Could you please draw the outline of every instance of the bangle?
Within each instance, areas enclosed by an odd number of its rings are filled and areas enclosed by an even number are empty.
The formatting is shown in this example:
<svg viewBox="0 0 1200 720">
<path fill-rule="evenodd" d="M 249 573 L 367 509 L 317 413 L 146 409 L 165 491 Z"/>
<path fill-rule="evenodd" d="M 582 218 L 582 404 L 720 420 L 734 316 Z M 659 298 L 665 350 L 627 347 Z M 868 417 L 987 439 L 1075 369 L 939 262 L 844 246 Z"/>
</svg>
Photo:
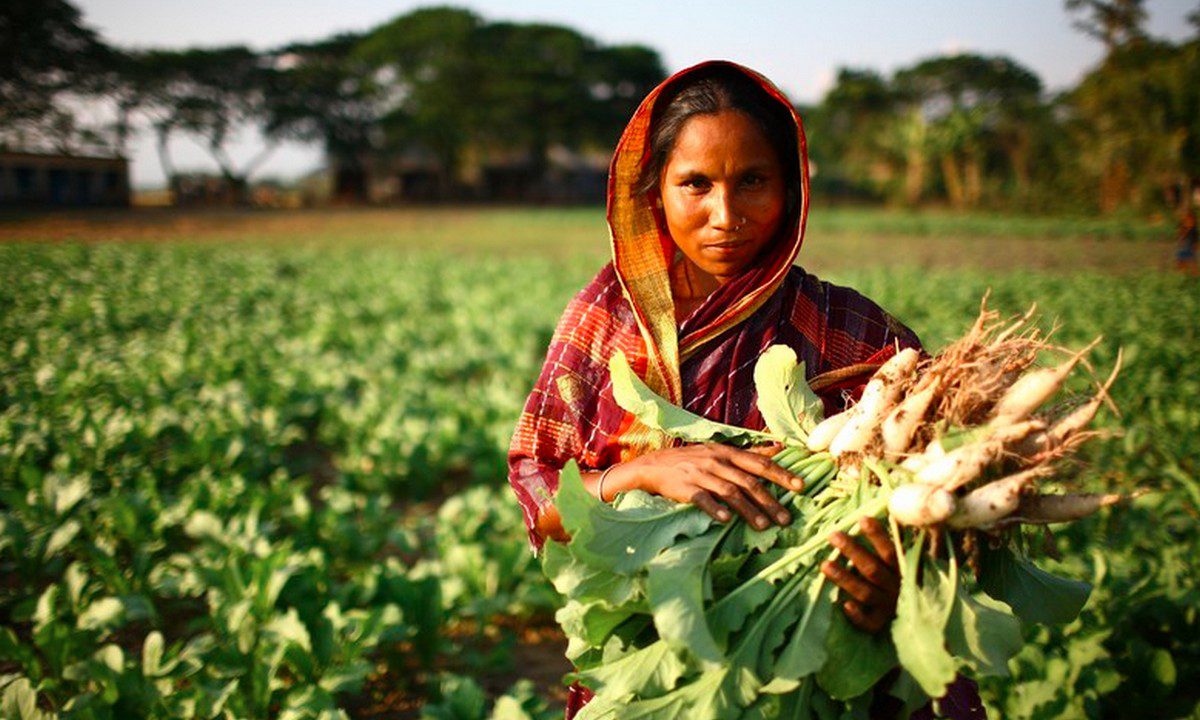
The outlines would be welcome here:
<svg viewBox="0 0 1200 720">
<path fill-rule="evenodd" d="M 602 472 L 597 483 L 597 493 L 598 497 L 601 502 L 606 502 L 603 495 L 603 487 L 605 479 L 611 471 L 617 467 L 617 464 L 611 465 Z"/>
</svg>

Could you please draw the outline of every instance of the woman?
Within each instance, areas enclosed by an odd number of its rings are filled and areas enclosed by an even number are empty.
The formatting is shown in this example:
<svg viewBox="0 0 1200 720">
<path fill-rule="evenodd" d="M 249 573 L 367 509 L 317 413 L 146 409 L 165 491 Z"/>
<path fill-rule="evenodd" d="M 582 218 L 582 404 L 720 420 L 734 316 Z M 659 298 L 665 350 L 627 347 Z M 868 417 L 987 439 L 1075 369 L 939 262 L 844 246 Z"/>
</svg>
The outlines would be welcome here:
<svg viewBox="0 0 1200 720">
<path fill-rule="evenodd" d="M 661 396 L 711 420 L 762 429 L 752 378 L 754 362 L 767 347 L 781 342 L 793 348 L 829 410 L 838 410 L 881 362 L 902 346 L 920 347 L 915 334 L 856 291 L 824 283 L 793 264 L 802 242 L 809 198 L 805 139 L 798 116 L 782 94 L 764 77 L 730 62 L 708 62 L 677 73 L 649 94 L 628 124 L 611 162 L 607 208 L 614 259 L 570 302 L 553 336 L 544 367 L 517 426 L 509 455 L 509 480 L 520 502 L 535 550 L 547 539 L 567 540 L 553 502 L 559 471 L 569 459 L 579 463 L 587 490 L 604 501 L 633 488 L 694 504 L 721 522 L 737 513 L 757 527 L 790 522 L 788 513 L 761 484 L 765 480 L 793 489 L 798 480 L 768 460 L 774 448 L 741 449 L 706 445 L 682 446 L 644 426 L 614 403 L 607 367 L 612 353 L 622 350 L 639 376 Z M 862 528 L 875 553 L 839 534 L 830 540 L 854 566 L 826 563 L 821 569 L 846 592 L 843 610 L 855 625 L 872 633 L 884 629 L 894 613 L 898 584 L 894 551 L 880 524 L 868 521 Z M 574 687 L 567 718 L 588 698 L 586 689 Z"/>
</svg>

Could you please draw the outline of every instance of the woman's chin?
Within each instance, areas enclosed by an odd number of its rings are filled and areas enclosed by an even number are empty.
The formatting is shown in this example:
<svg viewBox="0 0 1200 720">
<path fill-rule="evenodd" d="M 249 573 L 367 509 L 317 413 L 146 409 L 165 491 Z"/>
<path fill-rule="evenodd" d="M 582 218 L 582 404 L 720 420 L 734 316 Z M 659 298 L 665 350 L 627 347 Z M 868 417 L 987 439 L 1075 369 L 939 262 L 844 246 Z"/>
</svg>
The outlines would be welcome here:
<svg viewBox="0 0 1200 720">
<path fill-rule="evenodd" d="M 729 250 L 721 249 L 714 249 L 706 250 L 703 264 L 700 264 L 700 269 L 724 282 L 739 274 L 752 264 L 755 256 L 748 248 L 741 247 Z"/>
</svg>

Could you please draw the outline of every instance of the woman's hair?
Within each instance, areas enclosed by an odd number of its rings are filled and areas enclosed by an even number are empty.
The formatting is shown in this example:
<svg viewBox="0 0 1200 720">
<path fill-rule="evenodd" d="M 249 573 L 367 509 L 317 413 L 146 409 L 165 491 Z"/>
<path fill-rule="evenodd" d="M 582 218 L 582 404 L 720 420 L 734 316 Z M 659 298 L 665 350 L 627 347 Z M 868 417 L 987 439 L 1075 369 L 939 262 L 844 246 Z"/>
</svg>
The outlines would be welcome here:
<svg viewBox="0 0 1200 720">
<path fill-rule="evenodd" d="M 686 122 L 696 115 L 710 115 L 729 110 L 742 112 L 756 122 L 777 154 L 784 169 L 788 214 L 793 215 L 799 192 L 797 135 L 795 123 L 788 109 L 757 82 L 742 71 L 728 66 L 717 65 L 689 75 L 664 91 L 652 114 L 649 158 L 642 170 L 634 189 L 635 194 L 648 194 L 657 188 L 669 157 Z"/>
</svg>

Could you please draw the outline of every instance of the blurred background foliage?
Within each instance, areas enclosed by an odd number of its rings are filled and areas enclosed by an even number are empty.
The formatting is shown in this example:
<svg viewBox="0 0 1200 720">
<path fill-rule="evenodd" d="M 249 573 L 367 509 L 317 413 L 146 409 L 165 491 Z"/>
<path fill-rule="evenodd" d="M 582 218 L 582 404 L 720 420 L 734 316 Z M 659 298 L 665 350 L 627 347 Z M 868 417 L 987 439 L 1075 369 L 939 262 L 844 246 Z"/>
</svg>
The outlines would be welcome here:
<svg viewBox="0 0 1200 720">
<path fill-rule="evenodd" d="M 153 132 L 165 177 L 177 179 L 168 140 L 182 134 L 199 140 L 214 157 L 230 203 L 249 203 L 248 185 L 274 145 L 286 139 L 320 143 L 326 155 L 329 186 L 324 198 L 350 204 L 378 200 L 603 200 L 603 182 L 593 182 L 574 194 L 555 194 L 554 163 L 582 163 L 602 178 L 605 160 L 638 101 L 667 74 L 656 50 L 641 45 L 606 45 L 569 27 L 485 20 L 470 10 L 437 6 L 412 11 L 366 31 L 259 51 L 240 46 L 173 50 L 116 48 L 92 31 L 69 0 L 47 0 L 5 4 L 0 11 L 0 149 L 97 150 L 127 154 L 133 132 Z M 1143 0 L 1065 0 L 1078 28 L 1106 45 L 1106 56 L 1071 89 L 1049 94 L 1036 74 L 1010 57 L 964 53 L 931 57 L 887 75 L 873 69 L 843 67 L 821 102 L 800 109 L 808 127 L 816 193 L 826 199 L 902 206 L 1051 212 L 1156 213 L 1184 209 L 1200 171 L 1200 38 L 1174 43 L 1146 35 Z M 253 126 L 264 139 L 261 154 L 237 162 L 227 152 L 233 132 Z M 385 178 L 394 184 L 389 193 L 371 190 Z M 1200 9 L 1188 20 L 1200 31 Z"/>
</svg>

